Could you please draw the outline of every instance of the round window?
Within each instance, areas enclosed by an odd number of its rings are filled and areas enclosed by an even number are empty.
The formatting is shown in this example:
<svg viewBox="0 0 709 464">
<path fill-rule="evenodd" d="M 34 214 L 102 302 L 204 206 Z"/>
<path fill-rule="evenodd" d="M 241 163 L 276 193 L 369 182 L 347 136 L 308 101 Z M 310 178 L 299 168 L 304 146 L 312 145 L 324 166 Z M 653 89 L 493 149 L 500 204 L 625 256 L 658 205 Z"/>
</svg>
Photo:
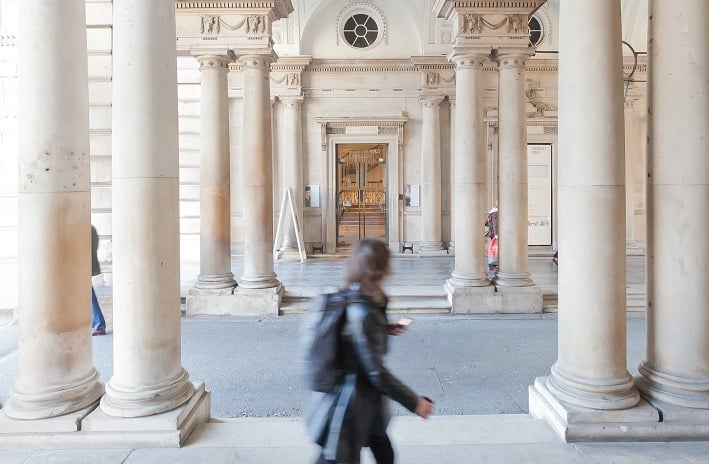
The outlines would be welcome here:
<svg viewBox="0 0 709 464">
<path fill-rule="evenodd" d="M 377 40 L 379 33 L 379 28 L 376 21 L 370 16 L 363 13 L 359 13 L 351 16 L 345 23 L 343 29 L 343 36 L 350 45 L 356 48 L 367 48 L 373 45 Z"/>
<path fill-rule="evenodd" d="M 529 20 L 530 41 L 530 45 L 534 47 L 538 46 L 543 40 L 544 36 L 544 32 L 543 27 L 541 23 L 537 17 L 533 16 Z"/>
</svg>

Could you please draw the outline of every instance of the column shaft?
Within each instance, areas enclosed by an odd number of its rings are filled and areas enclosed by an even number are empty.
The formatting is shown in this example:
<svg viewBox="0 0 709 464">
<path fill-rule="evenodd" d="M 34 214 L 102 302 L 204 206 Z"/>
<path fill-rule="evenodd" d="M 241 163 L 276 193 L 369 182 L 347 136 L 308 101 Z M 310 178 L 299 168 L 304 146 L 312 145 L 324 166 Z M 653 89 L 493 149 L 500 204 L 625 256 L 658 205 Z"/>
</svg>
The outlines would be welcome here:
<svg viewBox="0 0 709 464">
<path fill-rule="evenodd" d="M 421 237 L 420 252 L 434 252 L 442 250 L 441 235 L 441 175 L 440 104 L 444 98 L 440 97 L 426 97 L 421 99 L 422 109 L 422 121 L 423 125 L 421 157 L 422 190 L 421 195 Z"/>
<path fill-rule="evenodd" d="M 303 225 L 303 166 L 302 143 L 302 123 L 301 119 L 302 103 L 302 96 L 293 98 L 283 98 L 284 120 L 283 169 L 282 181 L 284 188 L 290 188 L 295 210 L 294 212 L 299 224 Z M 287 217 L 282 249 L 288 249 L 293 250 L 297 248 L 297 242 L 294 225 L 289 212 Z"/>
<path fill-rule="evenodd" d="M 454 141 L 455 141 L 456 99 L 450 99 L 450 131 L 449 133 L 451 145 L 450 156 L 450 177 L 448 181 L 450 185 L 450 236 L 450 242 L 447 250 L 449 254 L 455 254 L 455 188 L 454 184 L 455 168 Z"/>
<path fill-rule="evenodd" d="M 68 0 L 61 2 L 22 2 L 20 8 L 22 25 L 20 43 L 19 177 L 18 192 L 19 214 L 19 282 L 18 341 L 19 363 L 17 378 L 4 409 L 6 416 L 17 419 L 42 419 L 66 414 L 88 407 L 97 401 L 104 390 L 93 367 L 90 325 L 91 266 L 88 91 L 85 7 L 83 0 Z"/>
<path fill-rule="evenodd" d="M 684 407 L 709 409 L 709 349 L 707 327 L 709 316 L 709 242 L 705 236 L 709 224 L 709 72 L 709 5 L 704 0 L 688 0 L 677 3 L 652 1 L 650 9 L 650 36 L 648 158 L 648 264 L 647 349 L 646 358 L 640 366 L 638 384 L 644 396 Z"/>
<path fill-rule="evenodd" d="M 113 155 L 114 347 L 114 374 L 106 386 L 106 393 L 101 402 L 102 411 L 112 416 L 125 417 L 148 416 L 173 409 L 185 403 L 193 395 L 194 388 L 181 364 L 179 258 L 177 85 L 176 72 L 174 0 L 124 0 L 114 4 Z"/>
<path fill-rule="evenodd" d="M 483 236 L 485 213 L 485 155 L 482 122 L 483 107 L 482 102 L 482 68 L 485 57 L 480 55 L 462 55 L 454 58 L 456 65 L 456 95 L 454 161 L 455 171 L 453 176 L 454 188 L 455 233 L 456 241 L 455 268 L 447 284 L 453 287 L 473 287 L 486 286 L 490 284 L 485 268 Z"/>
<path fill-rule="evenodd" d="M 498 219 L 499 241 L 499 262 L 495 280 L 496 285 L 515 286 L 532 286 L 528 265 L 528 183 L 525 78 L 525 64 L 529 51 L 518 53 L 504 54 L 498 57 L 499 68 L 499 215 Z"/>
<path fill-rule="evenodd" d="M 274 58 L 269 55 L 245 55 L 240 58 L 243 63 L 244 83 L 243 112 L 243 152 L 242 185 L 244 199 L 244 274 L 239 280 L 240 287 L 247 289 L 273 288 L 280 285 L 273 268 L 273 220 L 272 139 L 269 67 Z"/>
<path fill-rule="evenodd" d="M 558 398 L 572 405 L 600 409 L 625 409 L 637 404 L 639 397 L 626 366 L 626 289 L 623 93 L 621 48 L 621 12 L 619 0 L 603 2 L 576 2 L 565 4 L 560 17 L 559 113 L 559 201 L 559 247 L 564 257 L 559 265 L 559 312 L 558 359 L 547 382 L 548 389 Z M 593 50 L 593 53 L 579 53 L 579 50 Z M 600 37 L 596 32 L 601 29 L 605 31 Z"/>
<path fill-rule="evenodd" d="M 200 177 L 200 273 L 195 287 L 201 291 L 229 292 L 236 284 L 231 268 L 230 205 L 230 173 L 229 128 L 227 82 L 228 64 L 229 60 L 226 56 L 199 56 L 201 76 L 201 142 Z"/>
</svg>

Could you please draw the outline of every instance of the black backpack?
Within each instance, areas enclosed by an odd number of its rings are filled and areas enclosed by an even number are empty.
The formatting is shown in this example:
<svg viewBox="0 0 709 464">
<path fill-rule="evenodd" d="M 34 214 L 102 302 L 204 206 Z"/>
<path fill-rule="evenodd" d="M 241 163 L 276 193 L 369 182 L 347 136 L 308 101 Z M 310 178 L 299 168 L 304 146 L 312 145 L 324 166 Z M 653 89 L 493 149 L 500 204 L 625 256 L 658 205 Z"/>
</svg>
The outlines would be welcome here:
<svg viewBox="0 0 709 464">
<path fill-rule="evenodd" d="M 303 377 L 306 387 L 312 391 L 329 393 L 334 392 L 343 379 L 344 374 L 342 356 L 342 346 L 341 337 L 346 318 L 346 310 L 351 298 L 348 291 L 339 291 L 334 293 L 320 294 L 314 300 L 312 306 L 304 319 L 302 355 L 303 367 Z"/>
</svg>

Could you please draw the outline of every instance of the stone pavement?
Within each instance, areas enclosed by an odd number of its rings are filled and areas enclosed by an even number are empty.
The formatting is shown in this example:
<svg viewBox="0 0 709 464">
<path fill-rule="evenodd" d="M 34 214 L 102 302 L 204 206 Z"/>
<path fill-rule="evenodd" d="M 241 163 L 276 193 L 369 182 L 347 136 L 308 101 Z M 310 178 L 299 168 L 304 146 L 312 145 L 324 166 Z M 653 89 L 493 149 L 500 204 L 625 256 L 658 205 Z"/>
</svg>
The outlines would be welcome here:
<svg viewBox="0 0 709 464">
<path fill-rule="evenodd" d="M 527 388 L 537 376 L 547 375 L 556 357 L 556 314 L 508 316 L 419 314 L 407 335 L 394 339 L 387 361 L 389 368 L 419 392 L 435 398 L 438 413 L 427 422 L 413 417 L 397 405 L 391 431 L 400 464 L 435 463 L 709 463 L 709 442 L 673 443 L 563 444 L 545 422 L 528 417 Z M 79 463 L 137 464 L 150 463 L 313 463 L 317 450 L 307 442 L 299 417 L 308 395 L 298 377 L 296 357 L 300 315 L 292 314 L 280 317 L 186 317 L 182 319 L 182 362 L 194 381 L 203 381 L 212 394 L 212 422 L 199 427 L 182 449 L 120 449 L 0 450 L 0 464 Z M 341 260 L 322 259 L 301 263 L 279 263 L 278 272 L 286 284 L 320 285 L 340 282 L 334 274 L 342 265 Z M 419 283 L 446 277 L 452 258 L 420 259 L 395 259 L 393 281 L 404 279 Z M 16 325 L 0 324 L 0 402 L 6 399 L 17 372 Z M 628 314 L 628 368 L 633 373 L 644 354 L 644 316 L 640 311 Z M 104 383 L 112 374 L 113 335 L 109 330 L 109 336 L 92 338 L 94 361 Z M 556 269 L 548 265 L 548 258 L 533 258 L 531 267 L 539 278 L 554 282 Z M 629 259 L 629 287 L 642 285 L 642 258 Z M 320 280 L 308 282 L 310 268 L 319 268 Z M 110 286 L 100 286 L 103 299 L 110 298 Z M 363 463 L 372 464 L 368 451 L 364 453 Z"/>
</svg>

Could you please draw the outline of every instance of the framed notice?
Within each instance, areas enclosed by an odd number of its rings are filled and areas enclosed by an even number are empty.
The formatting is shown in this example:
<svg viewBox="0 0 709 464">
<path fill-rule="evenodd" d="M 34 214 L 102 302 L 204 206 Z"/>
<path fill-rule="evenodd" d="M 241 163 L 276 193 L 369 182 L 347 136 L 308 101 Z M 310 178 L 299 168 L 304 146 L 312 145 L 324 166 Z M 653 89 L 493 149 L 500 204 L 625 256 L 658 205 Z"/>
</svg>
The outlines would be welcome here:
<svg viewBox="0 0 709 464">
<path fill-rule="evenodd" d="M 318 208 L 320 207 L 320 189 L 319 185 L 306 185 L 304 192 L 304 203 L 305 207 L 309 207 Z"/>
<path fill-rule="evenodd" d="M 416 184 L 407 184 L 405 188 L 404 198 L 405 202 L 405 206 L 412 207 L 420 207 L 420 186 Z"/>
<path fill-rule="evenodd" d="M 548 144 L 531 144 L 527 146 L 528 154 L 528 245 L 552 245 L 552 179 L 551 175 L 552 169 L 552 146 Z"/>
</svg>

